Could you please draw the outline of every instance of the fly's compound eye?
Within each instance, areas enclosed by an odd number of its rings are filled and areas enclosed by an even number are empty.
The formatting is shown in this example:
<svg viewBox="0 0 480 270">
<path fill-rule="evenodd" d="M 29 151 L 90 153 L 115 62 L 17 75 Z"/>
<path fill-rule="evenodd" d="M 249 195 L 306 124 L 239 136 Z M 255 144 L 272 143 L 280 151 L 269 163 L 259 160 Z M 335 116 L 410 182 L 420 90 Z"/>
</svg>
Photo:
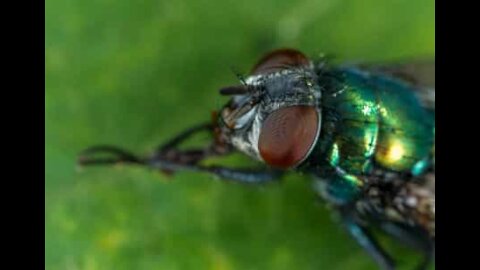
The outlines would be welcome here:
<svg viewBox="0 0 480 270">
<path fill-rule="evenodd" d="M 265 74 L 282 70 L 294 67 L 309 66 L 310 62 L 304 54 L 299 51 L 292 49 L 280 49 L 271 52 L 265 55 L 254 67 L 251 73 L 252 75 Z"/>
<path fill-rule="evenodd" d="M 270 114 L 265 120 L 261 128 L 258 144 L 260 154 L 264 161 L 270 166 L 285 169 L 293 167 L 297 165 L 307 157 L 311 150 L 316 140 L 319 126 L 319 117 L 315 108 L 308 106 L 292 106 L 279 109 Z"/>
</svg>

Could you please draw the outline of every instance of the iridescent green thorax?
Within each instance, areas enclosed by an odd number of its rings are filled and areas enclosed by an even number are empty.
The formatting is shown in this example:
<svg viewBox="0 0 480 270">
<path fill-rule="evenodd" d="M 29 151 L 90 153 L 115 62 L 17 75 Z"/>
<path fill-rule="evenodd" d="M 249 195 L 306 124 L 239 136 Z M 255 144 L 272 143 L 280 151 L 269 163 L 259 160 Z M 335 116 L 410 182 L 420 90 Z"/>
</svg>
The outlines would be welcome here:
<svg viewBox="0 0 480 270">
<path fill-rule="evenodd" d="M 318 173 L 322 175 L 322 170 L 327 171 L 329 167 L 340 173 L 342 180 L 351 184 L 359 189 L 362 185 L 362 175 L 367 175 L 374 169 L 409 173 L 413 175 L 418 175 L 424 172 L 430 165 L 432 161 L 432 149 L 434 149 L 434 114 L 422 107 L 409 85 L 385 76 L 371 74 L 355 69 L 338 69 L 320 78 L 320 84 L 324 85 L 321 104 L 323 120 L 320 138 L 313 155 L 309 159 L 310 166 L 316 163 Z"/>
</svg>

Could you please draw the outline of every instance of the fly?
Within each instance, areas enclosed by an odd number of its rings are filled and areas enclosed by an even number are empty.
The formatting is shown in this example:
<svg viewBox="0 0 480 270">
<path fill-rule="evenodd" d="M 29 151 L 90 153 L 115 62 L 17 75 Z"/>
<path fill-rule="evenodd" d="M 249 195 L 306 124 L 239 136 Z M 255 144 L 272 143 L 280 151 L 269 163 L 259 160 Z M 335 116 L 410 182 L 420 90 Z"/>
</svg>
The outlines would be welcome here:
<svg viewBox="0 0 480 270">
<path fill-rule="evenodd" d="M 318 195 L 335 209 L 347 231 L 376 262 L 381 269 L 395 269 L 394 259 L 378 244 L 370 229 L 377 227 L 399 240 L 421 251 L 424 256 L 418 267 L 425 270 L 434 257 L 435 243 L 435 94 L 434 63 L 389 66 L 371 65 L 353 65 L 333 66 L 323 60 L 311 60 L 299 51 L 291 49 L 279 49 L 265 55 L 238 84 L 220 89 L 220 95 L 232 96 L 229 102 L 214 115 L 213 121 L 190 128 L 159 147 L 150 155 L 141 158 L 115 146 L 96 146 L 87 149 L 79 155 L 79 165 L 95 165 L 124 163 L 141 165 L 170 174 L 185 170 L 209 173 L 222 179 L 251 184 L 259 184 L 279 180 L 286 171 L 302 172 L 312 176 L 313 186 Z M 264 164 L 262 169 L 202 165 L 202 161 L 210 157 L 227 155 L 236 151 L 240 152 Z M 179 146 L 193 135 L 203 131 L 210 132 L 212 140 L 205 147 L 180 150 Z"/>
</svg>

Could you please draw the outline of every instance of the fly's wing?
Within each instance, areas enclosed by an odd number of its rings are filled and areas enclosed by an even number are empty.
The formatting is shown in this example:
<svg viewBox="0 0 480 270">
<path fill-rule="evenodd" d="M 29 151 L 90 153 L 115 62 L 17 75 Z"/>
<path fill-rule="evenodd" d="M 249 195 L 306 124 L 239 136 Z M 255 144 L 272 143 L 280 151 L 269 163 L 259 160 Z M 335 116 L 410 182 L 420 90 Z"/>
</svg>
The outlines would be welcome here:
<svg viewBox="0 0 480 270">
<path fill-rule="evenodd" d="M 360 67 L 376 72 L 380 72 L 403 80 L 413 84 L 413 85 L 421 87 L 435 88 L 435 60 L 424 60 L 422 61 L 418 61 L 406 63 L 407 62 L 387 65 L 377 64 L 370 64 L 360 65 Z"/>
<path fill-rule="evenodd" d="M 432 110 L 435 110 L 435 59 L 431 60 L 426 60 L 407 62 L 402 62 L 394 64 L 365 64 L 357 65 L 360 69 L 375 73 L 385 74 L 386 75 L 403 81 L 412 85 L 418 97 L 424 106 Z"/>
</svg>

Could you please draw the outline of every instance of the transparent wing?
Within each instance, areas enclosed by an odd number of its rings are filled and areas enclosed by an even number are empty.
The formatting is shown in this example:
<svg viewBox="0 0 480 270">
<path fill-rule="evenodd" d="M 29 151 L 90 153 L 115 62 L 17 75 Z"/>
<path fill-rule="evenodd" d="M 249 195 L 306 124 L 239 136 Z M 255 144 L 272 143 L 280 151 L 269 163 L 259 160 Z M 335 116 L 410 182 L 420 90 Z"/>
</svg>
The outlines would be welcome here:
<svg viewBox="0 0 480 270">
<path fill-rule="evenodd" d="M 367 69 L 373 72 L 378 72 L 386 74 L 406 81 L 416 86 L 431 88 L 435 88 L 435 59 L 431 60 L 424 60 L 412 62 L 408 62 L 393 64 L 365 64 L 359 65 L 362 69 Z"/>
<path fill-rule="evenodd" d="M 384 74 L 406 82 L 412 85 L 422 103 L 428 108 L 435 110 L 435 59 L 430 60 L 422 60 L 410 62 L 402 62 L 394 64 L 363 64 L 355 65 L 362 69 L 371 72 Z"/>
</svg>

